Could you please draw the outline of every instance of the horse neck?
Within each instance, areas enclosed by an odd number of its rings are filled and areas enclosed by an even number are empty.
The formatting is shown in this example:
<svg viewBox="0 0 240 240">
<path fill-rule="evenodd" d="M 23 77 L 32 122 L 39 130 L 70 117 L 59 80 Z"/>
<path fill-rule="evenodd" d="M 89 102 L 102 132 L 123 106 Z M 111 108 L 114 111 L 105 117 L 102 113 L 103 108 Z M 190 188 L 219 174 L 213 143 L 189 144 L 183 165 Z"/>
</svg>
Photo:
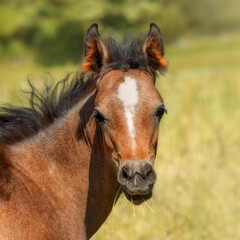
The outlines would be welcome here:
<svg viewBox="0 0 240 240">
<path fill-rule="evenodd" d="M 88 237 L 92 236 L 102 224 L 110 212 L 119 186 L 116 179 L 115 169 L 110 160 L 110 155 L 105 144 L 100 127 L 96 123 L 91 114 L 93 108 L 94 94 L 92 94 L 85 100 L 78 104 L 63 118 L 56 121 L 53 125 L 39 133 L 34 137 L 13 147 L 13 162 L 18 169 L 22 170 L 37 186 L 42 186 L 43 191 L 50 192 L 53 196 L 56 194 L 57 198 L 61 198 L 65 205 L 72 204 L 71 201 L 77 204 L 82 217 L 84 216 L 84 220 Z"/>
</svg>

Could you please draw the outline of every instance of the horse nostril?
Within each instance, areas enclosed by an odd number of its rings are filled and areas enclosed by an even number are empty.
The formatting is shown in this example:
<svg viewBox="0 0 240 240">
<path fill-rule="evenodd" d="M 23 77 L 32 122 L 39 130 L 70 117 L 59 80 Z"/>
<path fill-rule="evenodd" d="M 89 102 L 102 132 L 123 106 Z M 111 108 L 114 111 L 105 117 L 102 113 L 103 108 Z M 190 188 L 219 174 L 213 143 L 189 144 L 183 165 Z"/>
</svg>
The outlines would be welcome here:
<svg viewBox="0 0 240 240">
<path fill-rule="evenodd" d="M 122 170 L 122 177 L 127 180 L 131 179 L 130 178 L 129 174 L 130 174 L 129 168 L 125 166 Z"/>
<path fill-rule="evenodd" d="M 147 164 L 144 169 L 143 175 L 147 177 L 149 176 L 152 170 L 151 166 Z"/>
<path fill-rule="evenodd" d="M 157 177 L 155 172 L 153 168 L 150 164 L 146 164 L 143 169 L 142 171 L 143 173 L 144 178 L 148 180 L 149 184 L 153 184 L 156 180 Z"/>
<path fill-rule="evenodd" d="M 128 181 L 132 178 L 132 174 L 131 170 L 129 166 L 124 166 L 123 168 L 122 166 L 122 170 L 121 168 L 118 174 L 118 180 L 120 184 L 125 185 L 127 182 Z"/>
</svg>

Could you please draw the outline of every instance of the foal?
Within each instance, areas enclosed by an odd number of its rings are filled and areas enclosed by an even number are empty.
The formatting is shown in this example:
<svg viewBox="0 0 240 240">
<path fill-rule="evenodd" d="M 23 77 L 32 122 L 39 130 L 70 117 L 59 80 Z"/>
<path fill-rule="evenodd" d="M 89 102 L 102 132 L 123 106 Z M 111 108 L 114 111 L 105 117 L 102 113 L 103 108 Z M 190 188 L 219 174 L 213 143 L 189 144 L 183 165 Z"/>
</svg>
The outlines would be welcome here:
<svg viewBox="0 0 240 240">
<path fill-rule="evenodd" d="M 145 39 L 136 39 L 129 43 L 118 44 L 112 38 L 102 40 L 99 34 L 97 24 L 93 24 L 87 31 L 85 43 L 85 58 L 82 67 L 82 73 L 71 80 L 69 76 L 55 87 L 46 86 L 44 93 L 38 93 L 32 85 L 30 108 L 9 107 L 2 109 L 0 116 L 0 240 L 85 240 L 90 238 L 101 226 L 109 214 L 116 196 L 120 187 L 128 199 L 135 204 L 140 204 L 151 197 L 156 175 L 153 166 L 157 146 L 159 123 L 166 110 L 161 97 L 155 86 L 156 71 L 167 69 L 167 62 L 164 57 L 163 41 L 160 30 L 155 24 L 151 24 L 149 33 Z"/>
</svg>

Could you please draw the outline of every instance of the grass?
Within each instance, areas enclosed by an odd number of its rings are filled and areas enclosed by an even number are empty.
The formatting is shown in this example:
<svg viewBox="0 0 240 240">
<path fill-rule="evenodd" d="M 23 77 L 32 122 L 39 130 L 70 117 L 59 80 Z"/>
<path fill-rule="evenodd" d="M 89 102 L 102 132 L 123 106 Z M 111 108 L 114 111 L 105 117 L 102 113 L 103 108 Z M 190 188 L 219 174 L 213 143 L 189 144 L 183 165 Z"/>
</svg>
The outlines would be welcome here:
<svg viewBox="0 0 240 240">
<path fill-rule="evenodd" d="M 154 197 L 146 203 L 136 208 L 123 197 L 119 199 L 110 216 L 92 240 L 104 240 L 108 239 L 117 240 L 127 239 L 134 240 L 157 240 L 161 239 L 168 240 L 235 240 L 240 239 L 240 161 L 239 153 L 240 147 L 240 131 L 239 127 L 240 119 L 240 55 L 239 34 L 216 37 L 205 37 L 181 42 L 171 46 L 165 47 L 170 64 L 170 68 L 166 76 L 160 76 L 157 85 L 164 99 L 169 113 L 164 117 L 160 128 L 159 147 L 155 165 L 158 175 L 158 179 L 154 189 Z M 32 73 L 32 78 L 40 82 L 42 73 L 50 71 L 57 78 L 63 76 L 68 71 L 76 70 L 76 66 L 70 65 L 48 69 L 41 67 L 27 59 L 23 62 L 14 62 L 7 60 L 1 60 L 0 69 L 0 100 L 5 101 L 16 102 L 16 92 L 19 87 L 24 87 L 27 74 Z"/>
</svg>

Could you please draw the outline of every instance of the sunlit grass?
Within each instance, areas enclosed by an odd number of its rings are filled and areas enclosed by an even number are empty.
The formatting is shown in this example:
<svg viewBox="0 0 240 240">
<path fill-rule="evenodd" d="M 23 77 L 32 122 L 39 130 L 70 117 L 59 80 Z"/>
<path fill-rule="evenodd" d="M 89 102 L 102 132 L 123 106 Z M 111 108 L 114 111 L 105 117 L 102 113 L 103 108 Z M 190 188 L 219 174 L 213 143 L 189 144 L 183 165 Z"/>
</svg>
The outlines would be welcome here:
<svg viewBox="0 0 240 240">
<path fill-rule="evenodd" d="M 158 179 L 154 189 L 154 197 L 146 203 L 137 207 L 133 206 L 126 198 L 121 197 L 114 208 L 112 213 L 93 239 L 98 240 L 121 240 L 125 239 L 136 240 L 162 239 L 167 240 L 198 240 L 202 239 L 231 240 L 240 239 L 240 151 L 240 113 L 239 109 L 240 103 L 240 54 L 239 35 L 212 38 L 202 38 L 172 46 L 166 49 L 167 55 L 170 62 L 170 68 L 166 76 L 160 76 L 157 85 L 164 99 L 168 112 L 164 117 L 161 124 L 159 142 L 159 149 L 155 165 L 158 175 Z M 25 81 L 29 73 L 36 82 L 41 82 L 44 72 L 51 72 L 56 78 L 63 77 L 65 73 L 76 70 L 77 66 L 70 65 L 48 69 L 38 66 L 28 59 L 23 62 L 2 61 L 0 68 L 0 100 L 16 102 L 16 92 L 19 87 L 26 87 Z"/>
</svg>

